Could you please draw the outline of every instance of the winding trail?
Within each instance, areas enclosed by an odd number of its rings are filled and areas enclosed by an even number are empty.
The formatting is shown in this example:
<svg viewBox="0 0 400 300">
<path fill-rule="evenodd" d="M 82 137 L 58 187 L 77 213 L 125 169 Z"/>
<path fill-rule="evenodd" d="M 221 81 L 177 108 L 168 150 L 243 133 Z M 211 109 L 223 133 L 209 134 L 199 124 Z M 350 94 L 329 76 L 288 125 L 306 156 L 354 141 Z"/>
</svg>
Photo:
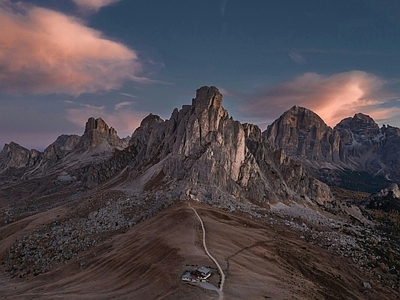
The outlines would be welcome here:
<svg viewBox="0 0 400 300">
<path fill-rule="evenodd" d="M 219 298 L 219 300 L 222 300 L 223 298 L 223 288 L 225 280 L 225 275 L 220 265 L 216 259 L 210 254 L 206 245 L 206 241 L 205 236 L 206 238 L 206 232 L 203 221 L 195 209 L 189 204 L 189 206 L 194 212 L 199 220 L 201 224 L 203 236 L 203 245 L 206 253 L 210 258 L 216 265 L 218 268 L 221 275 L 221 282 L 220 286 L 218 290 Z"/>
</svg>

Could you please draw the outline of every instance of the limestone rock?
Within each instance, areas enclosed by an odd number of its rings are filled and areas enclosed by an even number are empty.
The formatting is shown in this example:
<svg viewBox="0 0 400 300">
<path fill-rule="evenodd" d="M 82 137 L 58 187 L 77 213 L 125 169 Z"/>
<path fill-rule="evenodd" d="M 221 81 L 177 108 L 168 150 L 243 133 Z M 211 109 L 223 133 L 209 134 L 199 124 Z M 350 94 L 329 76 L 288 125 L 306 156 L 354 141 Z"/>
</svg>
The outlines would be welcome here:
<svg viewBox="0 0 400 300">
<path fill-rule="evenodd" d="M 278 151 L 269 144 L 258 127 L 250 124 L 243 124 L 230 118 L 227 112 L 222 106 L 222 96 L 216 87 L 202 87 L 196 91 L 196 96 L 192 101 L 192 105 L 184 105 L 181 110 L 174 110 L 169 120 L 164 121 L 160 118 L 152 115 L 143 120 L 142 125 L 132 134 L 131 145 L 138 151 L 132 163 L 134 172 L 139 172 L 131 177 L 140 176 L 141 186 L 148 189 L 156 188 L 150 184 L 154 178 L 158 178 L 159 183 L 178 182 L 196 199 L 200 198 L 215 202 L 222 197 L 229 197 L 238 201 L 248 200 L 267 207 L 270 201 L 301 201 L 322 203 L 331 199 L 330 190 L 326 185 L 308 176 L 299 164 L 287 157 L 283 158 L 276 154 Z"/>
<path fill-rule="evenodd" d="M 264 133 L 268 140 L 278 148 L 284 149 L 287 154 L 292 157 L 303 158 L 312 161 L 320 161 L 337 163 L 342 162 L 346 162 L 347 158 L 345 150 L 340 138 L 339 132 L 333 130 L 315 113 L 305 108 L 297 106 L 293 106 L 290 110 L 287 111 L 280 117 L 270 125 Z"/>
<path fill-rule="evenodd" d="M 204 86 L 197 90 L 191 105 L 184 105 L 180 110 L 175 109 L 167 121 L 151 114 L 146 117 L 132 135 L 128 147 L 124 148 L 124 143 L 117 135 L 116 131 L 108 126 L 102 119 L 90 118 L 86 124 L 85 131 L 82 137 L 62 135 L 41 154 L 16 147 L 14 158 L 7 160 L 9 164 L 24 166 L 29 162 L 29 157 L 37 157 L 41 159 L 38 166 L 25 173 L 39 178 L 48 176 L 47 184 L 55 190 L 59 185 L 79 184 L 85 188 L 93 188 L 109 180 L 108 186 L 113 185 L 140 193 L 149 193 L 157 199 L 161 190 L 164 197 L 172 197 L 173 201 L 190 197 L 206 203 L 238 205 L 239 202 L 252 203 L 268 208 L 270 203 L 281 201 L 289 203 L 294 202 L 310 205 L 321 204 L 332 199 L 329 187 L 308 175 L 300 163 L 294 161 L 283 152 L 273 147 L 267 140 L 257 126 L 249 124 L 243 124 L 232 119 L 222 105 L 222 96 L 216 87 Z M 9 156 L 6 148 L 2 153 L 3 157 Z"/>
<path fill-rule="evenodd" d="M 343 120 L 332 129 L 324 123 L 320 117 L 308 109 L 294 106 L 269 126 L 263 135 L 278 149 L 283 149 L 288 156 L 302 163 L 309 173 L 328 184 L 341 186 L 345 188 L 371 192 L 376 191 L 388 184 L 391 180 L 400 183 L 400 129 L 389 126 L 379 127 L 371 117 L 360 113 Z"/>
<path fill-rule="evenodd" d="M 352 164 L 356 170 L 366 171 L 371 175 L 384 177 L 387 179 L 400 183 L 400 129 L 395 127 L 385 125 L 380 128 L 370 116 L 359 113 L 350 118 L 347 118 L 343 120 L 334 128 L 340 132 L 341 139 L 345 142 L 348 155 L 354 163 Z"/>
<path fill-rule="evenodd" d="M 92 117 L 88 119 L 85 127 L 85 131 L 77 147 L 83 150 L 86 150 L 95 148 L 100 149 L 106 152 L 112 151 L 113 149 L 117 149 L 122 150 L 124 147 L 124 142 L 119 138 L 115 129 L 107 125 L 102 118 L 95 119 Z"/>
<path fill-rule="evenodd" d="M 62 135 L 57 138 L 55 142 L 54 142 L 45 149 L 43 155 L 45 160 L 49 162 L 51 164 L 56 162 L 63 158 L 68 154 L 75 150 L 80 141 L 81 137 L 80 137 L 76 135 Z"/>
<path fill-rule="evenodd" d="M 25 148 L 14 142 L 9 143 L 11 144 L 5 144 L 3 149 L 0 153 L 0 172 L 10 168 L 14 168 L 19 169 L 21 168 L 35 166 L 41 158 L 41 153 L 36 150 L 29 150 Z"/>
<path fill-rule="evenodd" d="M 360 156 L 369 150 L 374 142 L 374 140 L 378 135 L 380 131 L 379 127 L 372 118 L 367 115 L 361 114 L 363 113 L 359 113 L 354 115 L 354 117 L 345 118 L 339 123 L 334 128 L 340 132 L 340 136 L 342 140 L 345 144 L 351 156 Z"/>
</svg>

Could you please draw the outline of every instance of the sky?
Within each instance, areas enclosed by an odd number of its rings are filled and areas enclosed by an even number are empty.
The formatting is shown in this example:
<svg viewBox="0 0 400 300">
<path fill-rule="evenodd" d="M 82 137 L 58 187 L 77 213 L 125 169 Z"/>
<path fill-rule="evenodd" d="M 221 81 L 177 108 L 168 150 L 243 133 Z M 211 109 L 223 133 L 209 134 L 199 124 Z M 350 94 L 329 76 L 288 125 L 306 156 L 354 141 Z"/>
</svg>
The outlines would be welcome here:
<svg viewBox="0 0 400 300">
<path fill-rule="evenodd" d="M 0 148 L 13 141 L 29 149 L 43 150 L 61 134 L 82 134 L 88 117 L 100 117 L 117 130 L 119 137 L 131 135 L 144 117 L 152 112 L 168 120 L 174 108 L 191 103 L 197 89 L 205 85 L 218 87 L 223 96 L 223 105 L 234 119 L 259 125 L 262 130 L 293 105 L 303 106 L 319 114 L 326 123 L 333 127 L 342 119 L 360 112 L 371 116 L 380 125 L 387 124 L 400 127 L 400 1 L 396 0 L 209 0 L 149 0 L 143 1 L 121 0 L 0 0 Z"/>
</svg>

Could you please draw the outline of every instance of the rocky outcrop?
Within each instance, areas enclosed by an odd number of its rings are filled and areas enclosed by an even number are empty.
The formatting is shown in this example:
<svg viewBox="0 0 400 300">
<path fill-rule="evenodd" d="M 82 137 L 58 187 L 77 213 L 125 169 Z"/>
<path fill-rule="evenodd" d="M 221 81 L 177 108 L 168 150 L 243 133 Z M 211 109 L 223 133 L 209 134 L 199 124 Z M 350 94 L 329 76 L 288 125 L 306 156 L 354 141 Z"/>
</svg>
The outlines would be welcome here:
<svg viewBox="0 0 400 300">
<path fill-rule="evenodd" d="M 336 163 L 346 163 L 347 157 L 345 149 L 338 132 L 329 127 L 317 114 L 305 108 L 297 106 L 293 106 L 269 126 L 264 134 L 269 141 L 278 148 L 284 149 L 287 155 L 309 161 Z"/>
<path fill-rule="evenodd" d="M 88 185 L 92 187 L 97 184 L 97 180 L 89 184 L 88 183 L 93 175 L 89 170 L 94 168 L 103 169 L 99 166 L 109 159 L 115 151 L 124 149 L 127 145 L 127 141 L 121 140 L 114 129 L 110 127 L 100 118 L 96 119 L 90 117 L 87 122 L 83 136 L 73 135 L 61 135 L 50 145 L 42 152 L 35 150 L 29 150 L 13 142 L 5 145 L 0 155 L 0 183 L 6 188 L 6 183 L 15 183 L 22 180 L 34 179 L 39 180 L 43 179 L 43 187 L 45 184 L 51 185 L 56 178 L 56 182 L 71 183 L 77 179 L 84 185 Z M 65 180 L 65 178 L 71 178 L 75 180 Z M 37 185 L 32 185 L 33 189 Z"/>
<path fill-rule="evenodd" d="M 77 146 L 80 150 L 87 150 L 96 148 L 105 152 L 114 151 L 112 150 L 116 149 L 122 150 L 125 146 L 123 141 L 119 138 L 116 131 L 113 127 L 109 127 L 102 118 L 95 119 L 92 117 L 88 119 L 85 127 L 85 131 L 79 142 Z"/>
<path fill-rule="evenodd" d="M 340 134 L 341 139 L 346 146 L 350 156 L 355 157 L 359 157 L 365 153 L 365 152 L 370 151 L 373 146 L 379 142 L 379 135 L 380 131 L 379 127 L 372 118 L 367 115 L 361 113 L 357 113 L 352 117 L 346 118 L 336 125 L 335 128 Z"/>
<path fill-rule="evenodd" d="M 273 148 L 263 136 L 260 130 L 257 126 L 241 123 L 230 118 L 227 111 L 222 107 L 222 96 L 216 87 L 202 87 L 196 91 L 196 96 L 192 101 L 192 105 L 184 105 L 181 110 L 175 109 L 169 120 L 164 121 L 157 116 L 151 115 L 144 119 L 141 126 L 134 132 L 130 144 L 138 152 L 132 162 L 130 178 L 137 178 L 141 182 L 140 187 L 147 190 L 174 183 L 180 186 L 185 196 L 215 203 L 225 198 L 237 201 L 243 201 L 247 200 L 265 206 L 270 202 L 283 201 L 297 201 L 322 203 L 331 199 L 330 190 L 326 185 L 308 176 L 300 164 L 296 163 L 288 157 Z"/>
<path fill-rule="evenodd" d="M 172 112 L 170 119 L 166 120 L 151 114 L 142 121 L 141 125 L 133 134 L 126 148 L 114 129 L 109 127 L 101 118 L 88 120 L 83 137 L 62 135 L 41 154 L 40 166 L 28 173 L 37 176 L 53 176 L 51 180 L 62 181 L 63 185 L 79 183 L 82 187 L 92 188 L 109 180 L 111 185 L 132 190 L 138 193 L 154 193 L 167 190 L 172 191 L 168 197 L 175 199 L 191 198 L 216 205 L 225 205 L 229 203 L 234 206 L 238 203 L 252 203 L 265 207 L 278 201 L 304 203 L 309 205 L 322 204 L 332 198 L 329 188 L 324 184 L 309 176 L 300 164 L 294 161 L 283 152 L 272 147 L 256 125 L 243 124 L 232 119 L 222 105 L 222 96 L 216 87 L 205 87 L 197 90 L 191 105 L 184 105 L 180 110 L 176 109 Z M 27 151 L 21 150 L 20 156 L 25 158 L 30 155 Z M 19 159 L 19 165 L 26 164 L 26 160 Z"/>
<path fill-rule="evenodd" d="M 0 173 L 1 173 L 11 168 L 17 169 L 28 168 L 36 166 L 42 158 L 42 154 L 38 151 L 34 149 L 30 150 L 27 149 L 14 142 L 9 143 L 11 144 L 5 144 L 3 149 L 0 153 Z"/>
<path fill-rule="evenodd" d="M 388 126 L 381 126 L 381 134 L 385 137 L 381 139 L 381 143 L 377 153 L 380 157 L 380 160 L 383 162 L 385 171 L 384 174 L 387 178 L 400 184 L 400 129 L 396 127 Z"/>
<path fill-rule="evenodd" d="M 345 188 L 370 192 L 375 192 L 388 184 L 392 180 L 399 183 L 400 173 L 400 129 L 389 126 L 379 127 L 371 117 L 360 113 L 343 120 L 332 129 L 324 123 L 320 117 L 308 109 L 294 106 L 269 126 L 264 133 L 266 137 L 276 148 L 283 149 L 288 156 L 301 162 L 310 173 L 328 184 L 341 186 Z"/>
<path fill-rule="evenodd" d="M 45 149 L 43 154 L 44 160 L 50 164 L 51 164 L 55 163 L 63 158 L 68 154 L 75 150 L 81 139 L 82 138 L 76 135 L 62 135 L 57 138 L 55 142 L 54 142 Z"/>
<path fill-rule="evenodd" d="M 397 184 L 392 184 L 387 188 L 383 189 L 377 193 L 373 194 L 368 198 L 366 207 L 371 209 L 375 209 L 382 210 L 386 212 L 394 211 L 395 210 L 400 211 L 400 190 Z"/>
<path fill-rule="evenodd" d="M 340 134 L 341 138 L 345 143 L 349 159 L 350 157 L 355 170 L 365 171 L 374 176 L 379 176 L 395 182 L 400 182 L 400 129 L 395 127 L 385 125 L 380 128 L 370 116 L 359 113 L 350 118 L 346 118 L 334 127 Z"/>
</svg>

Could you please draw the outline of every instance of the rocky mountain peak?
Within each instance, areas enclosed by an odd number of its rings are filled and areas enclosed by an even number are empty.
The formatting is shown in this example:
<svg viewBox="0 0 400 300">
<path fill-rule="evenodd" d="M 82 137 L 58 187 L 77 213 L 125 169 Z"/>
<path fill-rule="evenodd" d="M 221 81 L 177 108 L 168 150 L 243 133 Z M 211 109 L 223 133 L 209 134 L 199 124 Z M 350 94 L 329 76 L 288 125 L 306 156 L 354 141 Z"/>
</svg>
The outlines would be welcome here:
<svg viewBox="0 0 400 300">
<path fill-rule="evenodd" d="M 222 108 L 222 95 L 219 91 L 215 86 L 207 87 L 209 86 L 204 86 L 196 90 L 196 96 L 197 97 L 192 100 L 192 107 L 194 107 L 196 111 L 202 111 L 207 110 L 211 108 L 215 109 L 219 109 Z"/>
<path fill-rule="evenodd" d="M 334 129 L 340 132 L 341 139 L 351 153 L 352 156 L 360 157 L 369 151 L 377 141 L 378 136 L 380 133 L 380 129 L 377 123 L 369 116 L 361 113 L 356 113 L 353 117 L 345 118 L 334 127 Z"/>
<path fill-rule="evenodd" d="M 267 128 L 264 134 L 271 143 L 276 147 L 284 150 L 287 155 L 302 162 L 311 174 L 330 184 L 342 186 L 346 188 L 354 188 L 356 183 L 358 189 L 366 191 L 375 191 L 380 189 L 390 181 L 398 182 L 400 171 L 398 167 L 400 162 L 400 129 L 389 126 L 379 127 L 377 123 L 369 116 L 362 113 L 356 113 L 353 117 L 345 118 L 332 129 L 323 122 L 321 118 L 309 110 L 298 106 L 293 106 Z M 360 177 L 361 171 L 363 175 L 361 182 Z"/>
<path fill-rule="evenodd" d="M 0 171 L 10 168 L 20 168 L 31 165 L 35 164 L 40 158 L 40 152 L 33 149 L 29 150 L 14 142 L 10 142 L 9 144 L 5 144 L 3 149 L 0 153 Z"/>
<path fill-rule="evenodd" d="M 345 118 L 335 126 L 335 129 L 340 130 L 349 130 L 353 133 L 359 135 L 368 136 L 372 136 L 376 135 L 379 131 L 379 127 L 377 123 L 369 116 L 361 113 L 356 113 L 353 117 Z"/>
<path fill-rule="evenodd" d="M 119 138 L 115 129 L 108 126 L 102 118 L 96 118 L 90 117 L 87 122 L 85 127 L 85 131 L 79 143 L 78 148 L 85 149 L 98 147 L 102 144 L 105 152 L 109 151 L 113 149 L 123 149 L 124 145 L 123 141 Z"/>
<path fill-rule="evenodd" d="M 264 134 L 268 140 L 278 148 L 284 149 L 287 154 L 292 157 L 301 157 L 308 160 L 314 161 L 337 162 L 345 160 L 343 148 L 339 140 L 339 134 L 331 129 L 317 114 L 306 108 L 295 105 L 283 114 L 267 128 Z"/>
<path fill-rule="evenodd" d="M 164 122 L 162 118 L 157 115 L 151 113 L 141 121 L 140 127 L 143 128 L 152 128 L 156 126 L 158 124 Z"/>
<path fill-rule="evenodd" d="M 209 134 L 212 132 L 217 132 L 222 120 L 228 117 L 228 113 L 222 106 L 222 95 L 217 88 L 213 86 L 209 87 L 208 86 L 204 86 L 197 90 L 196 91 L 196 97 L 192 101 L 192 105 L 191 109 L 193 113 L 188 122 L 189 126 L 193 126 L 193 130 L 199 135 L 199 141 L 203 144 L 205 142 L 209 142 Z"/>
<path fill-rule="evenodd" d="M 373 126 L 377 126 L 377 125 L 373 119 L 368 115 L 362 113 L 358 113 L 354 115 L 353 119 L 358 120 L 359 120 L 364 123 L 373 124 Z"/>
<path fill-rule="evenodd" d="M 330 191 L 328 187 L 305 174 L 301 166 L 282 154 L 277 153 L 263 137 L 260 129 L 256 126 L 248 124 L 243 124 L 230 118 L 227 111 L 222 107 L 222 96 L 216 87 L 202 87 L 196 91 L 196 96 L 192 101 L 192 105 L 183 105 L 182 109 L 173 111 L 169 120 L 164 121 L 157 116 L 150 115 L 143 121 L 141 126 L 134 132 L 130 143 L 135 150 L 135 155 L 132 169 L 139 174 L 129 176 L 141 178 L 138 183 L 145 191 L 154 188 L 156 182 L 157 187 L 174 183 L 180 187 L 173 188 L 179 198 L 186 197 L 216 204 L 228 201 L 236 204 L 238 199 L 254 201 L 263 206 L 268 206 L 269 201 L 312 201 L 322 202 L 331 200 Z M 140 174 L 141 170 L 145 170 L 145 174 Z"/>
<path fill-rule="evenodd" d="M 101 133 L 104 133 L 116 136 L 118 134 L 117 133 L 114 128 L 110 128 L 102 118 L 98 118 L 96 119 L 92 117 L 90 117 L 86 123 L 84 135 L 90 132 L 91 131 L 95 130 Z"/>
<path fill-rule="evenodd" d="M 287 111 L 282 115 L 282 121 L 286 123 L 286 124 L 290 124 L 296 127 L 301 130 L 310 130 L 311 127 L 324 128 L 329 127 L 325 123 L 317 114 L 310 110 L 306 108 L 296 105 Z"/>
</svg>

